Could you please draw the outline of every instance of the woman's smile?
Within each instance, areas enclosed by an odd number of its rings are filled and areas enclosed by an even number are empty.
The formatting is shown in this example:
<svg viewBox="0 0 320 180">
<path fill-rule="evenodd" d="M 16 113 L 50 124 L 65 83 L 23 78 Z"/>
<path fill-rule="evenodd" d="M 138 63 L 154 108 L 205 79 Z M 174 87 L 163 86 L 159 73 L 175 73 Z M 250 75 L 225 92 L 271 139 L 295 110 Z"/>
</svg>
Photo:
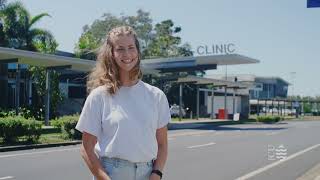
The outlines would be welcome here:
<svg viewBox="0 0 320 180">
<path fill-rule="evenodd" d="M 129 64 L 133 62 L 133 59 L 126 59 L 121 61 L 125 64 Z"/>
</svg>

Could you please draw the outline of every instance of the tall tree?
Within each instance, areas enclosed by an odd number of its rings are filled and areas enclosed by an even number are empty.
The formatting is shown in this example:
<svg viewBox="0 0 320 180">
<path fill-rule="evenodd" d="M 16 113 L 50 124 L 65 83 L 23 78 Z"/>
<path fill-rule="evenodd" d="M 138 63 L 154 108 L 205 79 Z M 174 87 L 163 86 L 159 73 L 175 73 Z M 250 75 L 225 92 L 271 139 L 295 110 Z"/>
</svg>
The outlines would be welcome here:
<svg viewBox="0 0 320 180">
<path fill-rule="evenodd" d="M 146 12 L 140 9 L 139 9 L 136 16 L 129 16 L 121 18 L 125 21 L 125 23 L 128 25 L 134 28 L 136 32 L 140 42 L 141 50 L 143 51 L 148 48 L 153 35 L 152 30 L 153 30 L 152 21 L 151 17 L 149 12 Z"/>
<path fill-rule="evenodd" d="M 154 30 L 155 32 L 151 40 L 150 46 L 143 51 L 144 57 L 148 58 L 157 57 L 162 57 L 179 56 L 178 51 L 178 46 L 181 42 L 181 38 L 179 36 L 175 36 L 175 34 L 180 32 L 182 28 L 178 27 L 174 27 L 174 23 L 170 20 L 165 20 L 160 23 L 156 24 Z"/>
<path fill-rule="evenodd" d="M 45 42 L 51 47 L 57 47 L 57 44 L 50 32 L 39 28 L 34 27 L 36 23 L 40 21 L 44 17 L 50 17 L 49 13 L 42 13 L 33 17 L 29 13 L 25 8 L 21 2 L 15 2 L 7 4 L 3 9 L 0 10 L 0 20 L 2 23 L 2 33 L 4 33 L 4 45 L 7 47 L 12 47 L 12 48 L 28 50 L 33 51 L 37 51 L 36 44 L 39 44 L 39 42 Z"/>
<path fill-rule="evenodd" d="M 152 20 L 149 13 L 139 9 L 135 16 L 127 16 L 123 15 L 119 17 L 113 15 L 109 13 L 104 14 L 102 18 L 94 21 L 91 26 L 87 25 L 84 26 L 82 34 L 77 43 L 75 48 L 75 52 L 78 57 L 90 59 L 95 60 L 95 53 L 97 49 L 102 42 L 105 38 L 106 33 L 116 26 L 124 25 L 128 25 L 134 28 L 137 33 L 141 47 L 142 55 L 143 59 L 158 57 L 186 56 L 192 56 L 191 46 L 188 43 L 181 45 L 181 38 L 177 35 L 181 31 L 181 27 L 175 26 L 172 20 L 167 20 L 157 24 L 153 28 Z"/>
<path fill-rule="evenodd" d="M 144 49 L 147 47 L 150 40 L 150 34 L 152 30 L 152 20 L 149 13 L 142 10 L 138 10 L 136 16 L 125 16 L 123 15 L 119 17 L 113 15 L 109 13 L 105 13 L 102 18 L 94 21 L 91 26 L 85 25 L 83 29 L 83 32 L 76 45 L 75 49 L 75 53 L 78 57 L 90 59 L 95 60 L 95 53 L 97 49 L 103 41 L 105 39 L 106 33 L 116 26 L 127 25 L 133 27 L 136 31 L 138 35 L 139 40 L 141 44 L 141 48 Z"/>
</svg>

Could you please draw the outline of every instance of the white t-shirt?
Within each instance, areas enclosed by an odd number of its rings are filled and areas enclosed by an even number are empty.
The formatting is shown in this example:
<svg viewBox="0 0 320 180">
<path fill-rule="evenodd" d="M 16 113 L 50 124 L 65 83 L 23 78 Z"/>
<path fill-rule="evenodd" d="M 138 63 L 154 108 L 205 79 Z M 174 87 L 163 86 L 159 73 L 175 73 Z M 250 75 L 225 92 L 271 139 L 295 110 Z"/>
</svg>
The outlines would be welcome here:
<svg viewBox="0 0 320 180">
<path fill-rule="evenodd" d="M 97 137 L 97 143 L 95 147 L 95 150 L 100 157 L 119 158 L 131 161 L 132 162 L 144 162 L 156 159 L 158 148 L 156 137 L 156 130 L 167 125 L 171 118 L 167 99 L 164 93 L 159 89 L 144 82 L 139 80 L 137 84 L 129 87 L 122 86 L 112 97 L 109 93 L 108 94 L 105 86 L 100 86 L 92 91 L 87 98 L 81 113 L 80 118 L 75 128 L 82 132 L 84 131 Z"/>
</svg>

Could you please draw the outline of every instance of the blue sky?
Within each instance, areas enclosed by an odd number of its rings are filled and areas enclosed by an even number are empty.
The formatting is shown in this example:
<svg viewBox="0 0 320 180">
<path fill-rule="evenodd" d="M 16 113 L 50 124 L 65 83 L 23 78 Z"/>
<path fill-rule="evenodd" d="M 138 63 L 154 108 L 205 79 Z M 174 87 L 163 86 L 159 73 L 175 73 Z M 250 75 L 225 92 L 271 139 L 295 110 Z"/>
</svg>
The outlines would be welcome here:
<svg viewBox="0 0 320 180">
<path fill-rule="evenodd" d="M 263 0 L 259 1 L 255 0 L 199 0 L 195 1 L 179 0 L 164 0 L 160 1 L 144 0 L 137 1 L 129 0 L 117 1 L 97 0 L 83 1 L 71 0 L 61 1 L 43 0 L 39 1 L 33 0 L 22 0 L 24 4 L 33 16 L 42 12 L 47 12 L 53 17 L 42 20 L 37 26 L 51 31 L 58 41 L 60 50 L 73 52 L 74 46 L 82 32 L 82 27 L 86 24 L 90 24 L 96 19 L 100 18 L 103 13 L 134 15 L 139 8 L 149 12 L 155 23 L 168 19 L 172 19 L 176 25 L 182 27 L 181 35 L 183 42 L 189 42 L 194 49 L 201 45 L 205 45 L 233 43 L 237 53 L 260 60 L 260 64 L 227 66 L 228 74 L 254 74 L 260 76 L 278 76 L 294 84 L 294 95 L 313 96 L 320 96 L 320 80 L 316 79 L 320 76 L 320 60 L 319 56 L 320 50 L 320 8 L 306 8 L 306 0 Z M 208 72 L 208 74 L 218 74 L 225 73 L 225 67 L 218 67 L 218 70 Z M 292 95 L 292 87 L 289 87 L 289 95 Z M 291 72 L 296 72 L 293 77 Z"/>
</svg>

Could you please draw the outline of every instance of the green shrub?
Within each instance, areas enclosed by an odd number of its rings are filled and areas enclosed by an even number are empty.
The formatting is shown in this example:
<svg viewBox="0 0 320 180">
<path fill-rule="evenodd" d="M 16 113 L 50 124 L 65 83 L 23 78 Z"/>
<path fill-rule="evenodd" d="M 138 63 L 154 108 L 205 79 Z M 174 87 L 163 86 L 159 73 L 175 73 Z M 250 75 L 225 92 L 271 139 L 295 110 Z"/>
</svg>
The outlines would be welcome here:
<svg viewBox="0 0 320 180">
<path fill-rule="evenodd" d="M 258 122 L 267 123 L 275 123 L 280 121 L 281 119 L 281 117 L 277 116 L 259 116 L 258 118 L 257 116 L 257 120 Z"/>
<path fill-rule="evenodd" d="M 41 113 L 42 113 L 42 109 L 39 110 L 34 108 L 33 106 L 29 106 L 30 105 L 26 106 L 20 107 L 19 106 L 18 115 L 23 117 L 27 119 L 33 118 L 40 119 L 38 114 Z M 16 116 L 16 110 L 14 109 L 0 109 L 0 117 L 5 117 L 14 116 L 12 117 Z"/>
<path fill-rule="evenodd" d="M 62 133 L 63 133 L 65 138 L 74 139 L 81 139 L 81 132 L 80 132 L 77 130 L 75 128 L 79 118 L 79 116 L 77 113 L 76 115 L 66 116 L 61 117 L 55 120 L 53 120 L 51 121 L 51 125 L 53 125 L 55 127 L 61 128 Z"/>
<path fill-rule="evenodd" d="M 42 127 L 42 123 L 38 121 L 34 120 L 25 120 L 23 124 L 23 125 L 25 131 L 24 135 L 27 137 L 27 141 L 32 142 L 37 142 L 39 140 L 41 133 Z"/>
<path fill-rule="evenodd" d="M 60 118 L 58 119 L 52 120 L 50 121 L 50 125 L 55 127 L 56 128 L 62 128 L 64 121 Z"/>
<path fill-rule="evenodd" d="M 30 106 L 27 106 L 23 107 L 19 107 L 19 115 L 22 116 L 27 119 L 34 118 L 34 112 L 32 111 L 32 107 Z"/>
<path fill-rule="evenodd" d="M 0 118 L 5 117 L 11 116 L 15 116 L 16 113 L 15 110 L 8 110 L 0 109 Z"/>
<path fill-rule="evenodd" d="M 41 129 L 42 123 L 37 121 L 33 119 L 26 119 L 20 116 L 7 116 L 9 117 L 0 118 L 0 135 L 3 139 L 5 144 L 6 143 L 13 143 L 18 141 L 18 138 L 22 138 L 23 137 L 29 142 L 37 142 L 41 134 Z"/>
</svg>

